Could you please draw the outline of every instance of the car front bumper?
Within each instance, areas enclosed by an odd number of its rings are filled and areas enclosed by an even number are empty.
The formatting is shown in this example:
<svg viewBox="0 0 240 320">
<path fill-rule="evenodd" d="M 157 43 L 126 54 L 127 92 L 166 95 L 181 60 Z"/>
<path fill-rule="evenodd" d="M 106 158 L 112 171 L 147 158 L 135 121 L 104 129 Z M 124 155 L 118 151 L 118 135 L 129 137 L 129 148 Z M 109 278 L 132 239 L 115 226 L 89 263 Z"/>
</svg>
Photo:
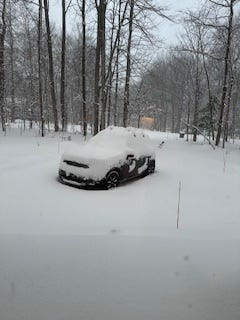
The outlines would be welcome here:
<svg viewBox="0 0 240 320">
<path fill-rule="evenodd" d="M 67 174 L 66 173 L 64 170 L 60 169 L 59 172 L 59 178 L 61 182 L 74 185 L 81 186 L 91 186 L 100 185 L 101 183 L 101 181 L 96 181 L 92 179 L 85 179 L 87 178 L 77 176 L 71 173 Z"/>
</svg>

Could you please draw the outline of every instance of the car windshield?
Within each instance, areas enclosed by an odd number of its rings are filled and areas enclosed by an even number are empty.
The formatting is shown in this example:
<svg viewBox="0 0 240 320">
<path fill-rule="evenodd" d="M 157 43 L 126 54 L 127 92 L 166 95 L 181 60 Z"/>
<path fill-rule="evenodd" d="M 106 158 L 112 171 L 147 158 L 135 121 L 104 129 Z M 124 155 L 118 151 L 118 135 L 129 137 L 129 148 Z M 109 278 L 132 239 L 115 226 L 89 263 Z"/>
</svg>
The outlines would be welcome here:
<svg viewBox="0 0 240 320">
<path fill-rule="evenodd" d="M 125 133 L 124 135 L 120 132 L 116 132 L 113 130 L 108 130 L 106 133 L 106 129 L 105 131 L 100 132 L 89 140 L 89 144 L 105 147 L 116 148 L 126 147 L 129 138 Z"/>
</svg>

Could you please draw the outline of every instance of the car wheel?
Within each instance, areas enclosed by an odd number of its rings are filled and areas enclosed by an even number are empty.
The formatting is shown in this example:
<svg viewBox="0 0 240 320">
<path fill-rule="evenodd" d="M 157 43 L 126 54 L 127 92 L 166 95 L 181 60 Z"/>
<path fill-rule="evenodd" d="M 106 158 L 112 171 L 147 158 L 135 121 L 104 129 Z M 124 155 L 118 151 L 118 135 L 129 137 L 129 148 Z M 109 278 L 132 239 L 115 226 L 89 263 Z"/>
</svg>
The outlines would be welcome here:
<svg viewBox="0 0 240 320">
<path fill-rule="evenodd" d="M 150 174 L 154 173 L 155 169 L 155 161 L 150 161 L 149 165 L 148 166 L 147 173 Z"/>
<path fill-rule="evenodd" d="M 150 174 L 154 173 L 155 169 L 154 167 L 148 167 L 148 174 Z"/>
<path fill-rule="evenodd" d="M 119 173 L 115 170 L 108 173 L 108 175 L 106 177 L 106 189 L 111 189 L 117 187 L 119 183 L 120 178 Z"/>
</svg>

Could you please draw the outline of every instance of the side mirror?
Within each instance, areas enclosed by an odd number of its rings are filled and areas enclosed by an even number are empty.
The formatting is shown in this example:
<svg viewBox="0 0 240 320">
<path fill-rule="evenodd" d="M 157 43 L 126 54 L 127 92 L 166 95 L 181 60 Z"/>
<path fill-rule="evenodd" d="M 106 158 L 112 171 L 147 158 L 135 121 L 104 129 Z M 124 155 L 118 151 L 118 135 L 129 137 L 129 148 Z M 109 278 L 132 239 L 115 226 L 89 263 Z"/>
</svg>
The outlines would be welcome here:
<svg viewBox="0 0 240 320">
<path fill-rule="evenodd" d="M 134 156 L 133 154 L 128 154 L 126 158 L 127 163 L 129 166 L 133 164 Z"/>
</svg>

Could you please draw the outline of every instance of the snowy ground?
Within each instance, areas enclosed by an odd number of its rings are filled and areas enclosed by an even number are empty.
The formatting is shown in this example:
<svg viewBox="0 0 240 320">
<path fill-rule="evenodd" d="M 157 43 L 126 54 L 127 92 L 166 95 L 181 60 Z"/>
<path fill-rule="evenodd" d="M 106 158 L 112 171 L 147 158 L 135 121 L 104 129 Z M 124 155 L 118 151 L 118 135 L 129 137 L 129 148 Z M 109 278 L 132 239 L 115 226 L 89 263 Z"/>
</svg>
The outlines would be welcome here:
<svg viewBox="0 0 240 320">
<path fill-rule="evenodd" d="M 23 132 L 22 136 L 15 130 L 11 130 L 6 137 L 0 135 L 0 320 L 78 320 L 175 320 L 240 320 L 240 201 L 240 145 L 227 145 L 226 150 L 213 150 L 205 143 L 187 143 L 175 135 L 155 133 L 151 136 L 157 143 L 166 140 L 163 149 L 157 148 L 157 169 L 155 174 L 123 185 L 111 191 L 95 191 L 83 190 L 63 185 L 56 181 L 59 160 L 62 152 L 70 147 L 72 143 L 53 136 L 42 139 L 32 132 Z M 182 184 L 180 211 L 180 228 L 176 229 L 179 180 Z M 82 143 L 81 138 L 75 134 L 72 141 Z"/>
</svg>

